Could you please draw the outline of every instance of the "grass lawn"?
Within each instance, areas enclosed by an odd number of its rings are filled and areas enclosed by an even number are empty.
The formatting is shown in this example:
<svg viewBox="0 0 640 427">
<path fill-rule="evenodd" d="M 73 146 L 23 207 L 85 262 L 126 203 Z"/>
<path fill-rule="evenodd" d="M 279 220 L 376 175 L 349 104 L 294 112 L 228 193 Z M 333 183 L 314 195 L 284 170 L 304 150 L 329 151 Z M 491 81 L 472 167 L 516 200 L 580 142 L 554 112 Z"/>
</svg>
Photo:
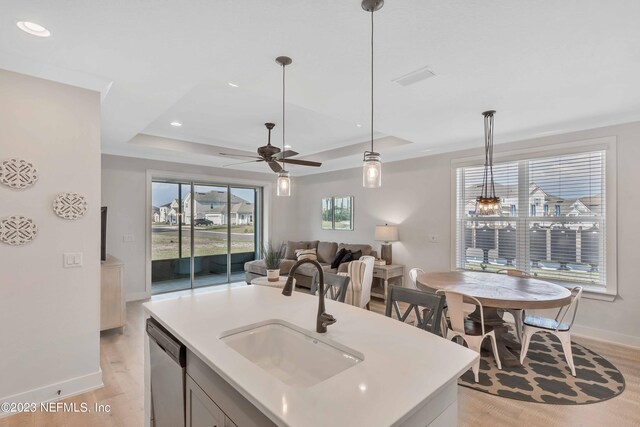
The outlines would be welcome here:
<svg viewBox="0 0 640 427">
<path fill-rule="evenodd" d="M 178 247 L 178 233 L 177 232 L 170 232 L 152 233 L 152 260 L 175 259 L 179 258 Z M 227 244 L 226 239 L 218 237 L 214 235 L 196 235 L 194 244 L 195 250 L 195 256 L 202 256 L 223 254 L 227 253 Z M 253 241 L 243 241 L 231 240 L 231 253 L 253 252 L 255 250 Z M 190 257 L 190 238 L 189 234 L 183 235 L 182 244 L 182 257 Z"/>
</svg>

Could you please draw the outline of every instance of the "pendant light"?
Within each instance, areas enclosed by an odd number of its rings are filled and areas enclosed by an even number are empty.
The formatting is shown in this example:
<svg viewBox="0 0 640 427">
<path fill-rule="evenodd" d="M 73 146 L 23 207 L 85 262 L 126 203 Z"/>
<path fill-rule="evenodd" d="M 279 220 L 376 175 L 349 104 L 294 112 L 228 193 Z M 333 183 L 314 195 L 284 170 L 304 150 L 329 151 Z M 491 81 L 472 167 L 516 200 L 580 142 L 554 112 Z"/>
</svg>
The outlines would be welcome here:
<svg viewBox="0 0 640 427">
<path fill-rule="evenodd" d="M 276 57 L 276 62 L 282 66 L 282 140 L 282 151 L 284 154 L 285 148 L 285 133 L 286 129 L 285 124 L 285 96 L 286 92 L 285 75 L 285 66 L 292 64 L 292 59 L 285 56 Z M 285 157 L 282 157 L 282 170 L 279 172 L 277 180 L 277 196 L 284 197 L 289 197 L 291 194 L 291 180 L 289 172 L 285 168 Z"/>
<path fill-rule="evenodd" d="M 363 186 L 366 188 L 376 188 L 381 187 L 382 172 L 381 167 L 381 159 L 380 154 L 374 151 L 374 145 L 373 141 L 374 137 L 374 12 L 382 8 L 384 4 L 384 0 L 363 0 L 361 5 L 364 10 L 370 13 L 371 19 L 371 150 L 364 152 L 363 167 Z"/>
<path fill-rule="evenodd" d="M 485 141 L 485 159 L 483 180 L 483 184 L 480 196 L 476 198 L 476 213 L 485 216 L 493 216 L 500 215 L 501 209 L 500 198 L 496 196 L 493 172 L 493 143 L 494 117 L 495 111 L 491 110 L 482 113 L 484 117 Z"/>
</svg>

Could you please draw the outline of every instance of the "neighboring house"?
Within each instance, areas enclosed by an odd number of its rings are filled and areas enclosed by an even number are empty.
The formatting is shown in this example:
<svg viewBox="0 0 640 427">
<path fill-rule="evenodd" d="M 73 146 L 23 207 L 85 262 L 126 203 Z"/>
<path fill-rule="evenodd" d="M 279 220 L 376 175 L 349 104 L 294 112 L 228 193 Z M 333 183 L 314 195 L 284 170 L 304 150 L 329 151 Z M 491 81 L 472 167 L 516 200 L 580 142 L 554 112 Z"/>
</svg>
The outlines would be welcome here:
<svg viewBox="0 0 640 427">
<path fill-rule="evenodd" d="M 226 225 L 229 221 L 227 217 L 227 192 L 213 190 L 206 193 L 195 193 L 195 203 L 193 206 L 194 219 L 204 219 L 212 221 L 213 225 Z M 230 220 L 231 225 L 248 225 L 253 224 L 255 204 L 249 202 L 238 196 L 231 194 L 230 197 L 231 205 Z M 158 207 L 152 207 L 152 217 L 154 223 L 162 223 L 171 225 L 177 224 L 177 220 L 180 206 L 178 200 L 176 198 L 171 202 Z M 184 214 L 184 224 L 191 224 L 191 211 L 192 197 L 191 193 L 187 193 L 182 203 L 182 211 Z"/>
<path fill-rule="evenodd" d="M 550 195 L 535 184 L 531 184 L 529 192 L 529 217 L 552 217 L 583 216 L 597 216 L 601 214 L 601 196 L 597 196 L 566 199 L 556 196 Z M 506 185 L 495 183 L 496 194 L 501 198 L 501 216 L 509 217 L 513 217 L 517 216 L 518 197 L 517 190 L 517 185 Z M 480 195 L 482 188 L 482 184 L 470 186 L 466 190 L 466 198 L 464 212 L 471 216 L 475 216 L 476 198 Z"/>
<path fill-rule="evenodd" d="M 152 206 L 152 222 L 155 223 L 159 223 L 160 221 L 160 212 L 159 214 L 160 209 L 158 207 L 154 206 Z"/>
</svg>

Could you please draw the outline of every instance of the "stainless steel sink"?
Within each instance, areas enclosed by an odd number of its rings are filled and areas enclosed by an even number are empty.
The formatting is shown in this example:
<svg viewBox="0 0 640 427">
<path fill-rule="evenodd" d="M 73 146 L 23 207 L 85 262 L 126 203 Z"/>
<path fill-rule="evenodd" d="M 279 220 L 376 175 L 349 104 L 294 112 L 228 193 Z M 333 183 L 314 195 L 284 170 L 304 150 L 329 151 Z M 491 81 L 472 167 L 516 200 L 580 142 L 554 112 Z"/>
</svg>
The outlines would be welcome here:
<svg viewBox="0 0 640 427">
<path fill-rule="evenodd" d="M 248 325 L 221 333 L 220 339 L 230 347 L 249 360 L 287 385 L 302 387 L 310 387 L 336 375 L 356 365 L 364 360 L 364 355 L 352 349 L 299 327 L 279 319 L 272 319 Z"/>
</svg>

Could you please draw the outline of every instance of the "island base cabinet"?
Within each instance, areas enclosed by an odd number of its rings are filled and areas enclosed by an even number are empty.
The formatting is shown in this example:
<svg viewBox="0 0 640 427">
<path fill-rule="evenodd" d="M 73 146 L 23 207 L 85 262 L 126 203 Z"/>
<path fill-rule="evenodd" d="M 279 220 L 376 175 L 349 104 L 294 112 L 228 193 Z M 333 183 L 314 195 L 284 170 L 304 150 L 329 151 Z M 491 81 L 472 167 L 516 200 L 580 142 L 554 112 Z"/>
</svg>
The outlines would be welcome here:
<svg viewBox="0 0 640 427">
<path fill-rule="evenodd" d="M 189 375 L 186 375 L 185 389 L 186 397 L 186 427 L 234 427 L 235 425 L 214 402 L 193 380 Z"/>
<path fill-rule="evenodd" d="M 187 415 L 187 427 L 200 427 L 204 426 L 231 427 L 239 426 L 246 427 L 263 427 L 276 426 L 273 422 L 200 359 L 187 349 L 186 401 Z"/>
</svg>

